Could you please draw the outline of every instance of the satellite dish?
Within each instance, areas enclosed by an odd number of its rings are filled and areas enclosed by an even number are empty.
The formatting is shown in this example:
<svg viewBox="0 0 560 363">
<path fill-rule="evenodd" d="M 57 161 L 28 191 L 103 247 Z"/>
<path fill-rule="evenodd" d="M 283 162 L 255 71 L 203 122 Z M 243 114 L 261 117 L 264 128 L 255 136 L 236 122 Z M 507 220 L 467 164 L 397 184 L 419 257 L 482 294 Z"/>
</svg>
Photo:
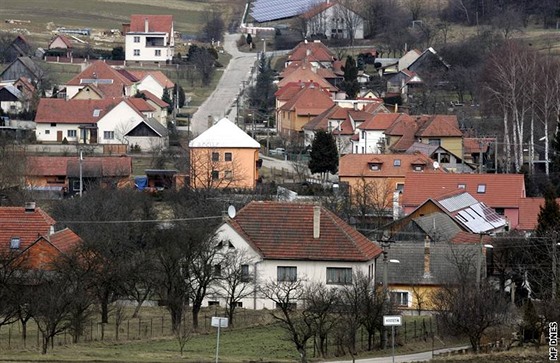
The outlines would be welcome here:
<svg viewBox="0 0 560 363">
<path fill-rule="evenodd" d="M 229 217 L 233 219 L 234 217 L 235 219 L 236 214 L 236 210 L 235 206 L 231 205 L 230 205 L 227 212 Z"/>
<path fill-rule="evenodd" d="M 433 167 L 434 169 L 438 169 L 440 166 L 440 164 L 436 161 L 433 162 Z"/>
</svg>

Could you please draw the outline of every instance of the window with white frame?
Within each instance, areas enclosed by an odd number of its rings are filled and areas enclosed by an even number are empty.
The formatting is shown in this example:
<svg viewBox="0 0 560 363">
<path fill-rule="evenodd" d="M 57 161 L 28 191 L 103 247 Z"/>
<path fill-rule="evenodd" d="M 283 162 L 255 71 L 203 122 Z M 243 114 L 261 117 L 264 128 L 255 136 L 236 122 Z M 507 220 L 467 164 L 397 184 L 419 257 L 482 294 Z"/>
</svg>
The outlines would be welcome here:
<svg viewBox="0 0 560 363">
<path fill-rule="evenodd" d="M 156 49 L 155 52 L 155 56 L 161 56 L 161 50 L 160 49 Z"/>
<path fill-rule="evenodd" d="M 326 270 L 327 277 L 326 284 L 342 285 L 348 285 L 352 283 L 352 268 L 341 268 L 327 267 L 327 272 Z"/>
<path fill-rule="evenodd" d="M 245 264 L 241 265 L 241 281 L 244 282 L 248 282 L 252 280 L 250 274 L 249 270 L 249 266 L 248 264 Z"/>
<path fill-rule="evenodd" d="M 114 138 L 114 131 L 104 131 L 104 139 L 109 140 L 115 139 Z"/>
<path fill-rule="evenodd" d="M 277 281 L 282 282 L 293 282 L 297 281 L 297 267 L 293 266 L 278 266 L 277 269 Z"/>
<path fill-rule="evenodd" d="M 50 135 L 50 130 L 45 130 L 45 135 Z"/>
<path fill-rule="evenodd" d="M 140 49 L 134 49 L 133 51 L 133 55 L 136 56 L 140 56 Z"/>
<path fill-rule="evenodd" d="M 77 135 L 77 131 L 75 130 L 67 130 L 67 137 L 71 138 L 75 138 Z"/>
<path fill-rule="evenodd" d="M 404 306 L 408 307 L 409 305 L 409 292 L 405 291 L 391 291 L 390 294 L 391 301 L 394 305 L 401 306 L 405 307 Z"/>
<path fill-rule="evenodd" d="M 140 43 L 140 37 L 138 36 L 134 36 L 134 43 Z"/>
</svg>

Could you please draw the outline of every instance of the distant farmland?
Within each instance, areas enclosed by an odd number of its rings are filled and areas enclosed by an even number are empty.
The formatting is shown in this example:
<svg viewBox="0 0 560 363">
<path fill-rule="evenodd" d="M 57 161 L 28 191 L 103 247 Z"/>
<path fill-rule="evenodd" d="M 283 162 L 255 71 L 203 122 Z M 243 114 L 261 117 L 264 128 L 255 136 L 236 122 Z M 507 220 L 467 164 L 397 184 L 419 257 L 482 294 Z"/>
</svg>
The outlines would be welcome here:
<svg viewBox="0 0 560 363">
<path fill-rule="evenodd" d="M 175 31 L 191 34 L 197 33 L 205 23 L 206 13 L 215 9 L 219 9 L 227 25 L 233 17 L 239 16 L 243 8 L 244 0 L 213 0 L 201 1 L 167 0 L 160 2 L 149 0 L 49 0 L 2 0 L 2 5 L 0 9 L 0 30 L 15 31 L 22 30 L 31 32 L 31 38 L 50 38 L 51 32 L 58 27 L 77 28 L 90 28 L 95 32 L 110 29 L 121 29 L 122 22 L 128 22 L 130 14 L 170 14 L 174 15 Z M 10 19 L 21 20 L 25 22 L 9 24 L 4 21 Z"/>
</svg>

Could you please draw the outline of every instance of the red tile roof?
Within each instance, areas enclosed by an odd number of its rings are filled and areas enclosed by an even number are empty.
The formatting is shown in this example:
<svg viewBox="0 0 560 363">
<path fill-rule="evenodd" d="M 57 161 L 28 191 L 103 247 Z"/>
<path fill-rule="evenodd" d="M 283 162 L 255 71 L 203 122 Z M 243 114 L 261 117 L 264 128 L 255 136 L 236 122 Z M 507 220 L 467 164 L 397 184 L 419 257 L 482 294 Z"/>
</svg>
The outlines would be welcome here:
<svg viewBox="0 0 560 363">
<path fill-rule="evenodd" d="M 109 81 L 101 81 L 95 85 L 104 93 L 105 97 L 124 97 L 124 88 L 130 86 L 135 82 L 133 82 L 122 74 L 117 71 L 101 60 L 93 62 L 90 66 L 66 83 L 67 85 L 76 86 L 84 86 L 86 83 L 82 80 L 90 80 L 94 79 L 103 80 L 111 80 Z"/>
<path fill-rule="evenodd" d="M 350 177 L 369 177 L 382 178 L 397 177 L 404 178 L 408 173 L 421 174 L 429 174 L 437 176 L 442 174 L 441 169 L 434 169 L 432 160 L 427 156 L 418 152 L 417 154 L 349 154 L 345 155 L 339 159 L 339 178 Z M 424 172 L 413 172 L 413 165 L 424 165 Z M 381 164 L 380 170 L 372 170 L 370 164 Z M 395 160 L 400 160 L 400 165 L 395 165 Z"/>
<path fill-rule="evenodd" d="M 417 118 L 418 128 L 416 135 L 418 137 L 462 137 L 463 133 L 459 128 L 458 120 L 456 115 L 424 115 Z"/>
<path fill-rule="evenodd" d="M 70 253 L 74 249 L 82 242 L 81 238 L 71 230 L 67 228 L 56 232 L 50 236 L 50 241 L 57 249 L 66 254 Z"/>
<path fill-rule="evenodd" d="M 332 92 L 338 91 L 338 89 L 322 77 L 316 73 L 312 71 L 309 67 L 303 66 L 298 68 L 289 74 L 280 81 L 277 86 L 279 88 L 283 87 L 289 83 L 296 82 L 312 82 L 318 84 L 321 88 L 325 88 Z"/>
<path fill-rule="evenodd" d="M 155 15 L 133 14 L 130 18 L 130 32 L 136 32 L 145 33 L 145 24 L 147 19 L 148 25 L 148 32 L 162 32 L 167 33 L 173 36 L 172 32 L 173 26 L 173 19 L 172 15 Z"/>
<path fill-rule="evenodd" d="M 120 99 L 82 100 L 76 99 L 67 100 L 63 99 L 42 98 L 39 103 L 35 119 L 35 123 L 53 123 L 76 124 L 89 124 L 96 123 L 100 120 L 119 103 L 123 101 Z M 93 112 L 98 109 L 100 112 Z"/>
<path fill-rule="evenodd" d="M 331 107 L 334 103 L 329 92 L 323 89 L 316 87 L 314 83 L 311 83 L 300 89 L 293 97 L 280 107 L 280 110 L 289 111 L 296 111 L 298 115 L 305 115 L 309 114 L 314 116 L 319 114 Z"/>
<path fill-rule="evenodd" d="M 456 191 L 460 185 L 464 185 L 467 192 L 481 202 L 493 208 L 518 208 L 521 198 L 525 198 L 525 189 L 524 176 L 519 174 L 466 174 L 444 173 L 437 174 L 423 173 L 407 173 L 405 181 L 406 185 L 412 185 L 412 188 L 405 188 L 403 194 L 402 199 L 404 207 L 417 207 L 429 198 L 436 198 L 441 195 Z M 479 193 L 478 189 L 478 185 L 485 185 L 485 193 Z"/>
<path fill-rule="evenodd" d="M 52 39 L 48 46 L 49 49 L 50 47 L 50 46 L 56 39 L 60 39 L 67 47 L 68 48 L 73 48 L 73 44 L 72 43 L 68 38 L 63 35 L 60 34 L 58 35 Z"/>
<path fill-rule="evenodd" d="M 477 153 L 483 152 L 483 153 L 488 151 L 489 145 L 495 143 L 496 139 L 494 138 L 463 138 L 463 145 L 464 153 L 468 154 Z"/>
<path fill-rule="evenodd" d="M 142 98 L 138 98 L 134 97 L 126 100 L 135 107 L 138 111 L 143 112 L 151 112 L 155 111 L 155 107 L 154 109 L 147 101 Z"/>
<path fill-rule="evenodd" d="M 10 241 L 17 236 L 20 240 L 20 246 L 19 251 L 25 250 L 42 236 L 47 238 L 52 228 L 56 222 L 45 212 L 40 208 L 35 208 L 34 211 L 28 212 L 22 207 L 0 207 L 0 250 L 4 252 L 10 251 Z"/>
<path fill-rule="evenodd" d="M 538 224 L 538 216 L 540 212 L 540 208 L 544 205 L 545 199 L 543 198 L 521 198 L 519 201 L 519 220 L 516 229 L 530 231 L 535 230 Z"/>
<path fill-rule="evenodd" d="M 318 239 L 313 238 L 313 227 L 314 205 L 310 204 L 281 202 L 253 201 L 239 211 L 235 218 L 227 222 L 259 253 L 266 259 L 321 261 L 343 261 L 364 262 L 369 261 L 379 256 L 382 252 L 379 246 L 365 237 L 334 214 L 323 207 L 320 208 L 320 235 Z"/>
<path fill-rule="evenodd" d="M 320 42 L 313 42 L 303 41 L 298 44 L 288 55 L 288 62 L 297 61 L 301 61 L 305 59 L 309 61 L 324 62 L 330 62 L 334 61 L 335 54 L 324 44 Z"/>
<path fill-rule="evenodd" d="M 71 168 L 79 164 L 78 156 L 28 156 L 27 161 L 26 174 L 30 176 L 66 176 Z M 86 170 L 91 163 L 100 165 L 104 176 L 129 176 L 132 172 L 132 160 L 130 156 L 121 156 L 85 157 L 83 158 L 84 168 Z"/>
<path fill-rule="evenodd" d="M 148 91 L 144 90 L 139 93 L 143 94 L 146 99 L 151 101 L 157 105 L 162 108 L 170 106 L 169 105 L 169 104 L 162 100 L 152 93 Z"/>
<path fill-rule="evenodd" d="M 403 114 L 381 113 L 375 114 L 375 116 L 361 124 L 358 128 L 362 130 L 386 130 L 397 121 L 400 117 L 406 117 L 409 115 Z"/>
<path fill-rule="evenodd" d="M 141 81 L 147 77 L 151 76 L 164 88 L 173 88 L 175 84 L 161 71 L 155 71 L 151 70 L 145 71 L 133 70 L 129 70 L 128 73 L 132 74 L 135 78 Z"/>
</svg>

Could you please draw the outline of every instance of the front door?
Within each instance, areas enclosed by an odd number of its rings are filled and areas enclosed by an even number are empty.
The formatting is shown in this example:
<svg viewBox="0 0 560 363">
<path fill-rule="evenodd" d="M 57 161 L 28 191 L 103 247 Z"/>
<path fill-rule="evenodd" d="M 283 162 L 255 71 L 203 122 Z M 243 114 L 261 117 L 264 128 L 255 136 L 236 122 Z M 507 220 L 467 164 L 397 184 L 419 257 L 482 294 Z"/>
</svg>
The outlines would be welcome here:
<svg viewBox="0 0 560 363">
<path fill-rule="evenodd" d="M 90 132 L 90 143 L 92 144 L 96 144 L 97 142 L 97 129 L 91 129 Z"/>
<path fill-rule="evenodd" d="M 61 131 L 57 131 L 57 142 L 62 142 L 63 138 L 63 132 Z"/>
</svg>

